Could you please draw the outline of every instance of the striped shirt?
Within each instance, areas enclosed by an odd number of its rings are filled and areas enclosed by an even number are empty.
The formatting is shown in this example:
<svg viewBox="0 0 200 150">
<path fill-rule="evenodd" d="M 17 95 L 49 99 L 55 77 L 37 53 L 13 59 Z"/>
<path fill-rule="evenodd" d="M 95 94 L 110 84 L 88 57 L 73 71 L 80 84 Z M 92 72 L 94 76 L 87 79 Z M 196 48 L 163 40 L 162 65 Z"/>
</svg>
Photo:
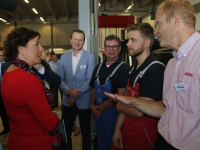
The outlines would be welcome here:
<svg viewBox="0 0 200 150">
<path fill-rule="evenodd" d="M 196 32 L 188 39 L 183 43 L 177 52 L 175 50 L 173 53 L 174 58 L 170 60 L 166 68 L 164 77 L 163 98 L 163 102 L 166 107 L 165 111 L 162 116 L 158 124 L 158 130 L 160 134 L 164 137 L 167 142 L 176 148 L 182 150 L 200 150 L 200 33 Z M 187 90 L 177 91 L 173 85 L 177 83 L 185 83 Z"/>
</svg>

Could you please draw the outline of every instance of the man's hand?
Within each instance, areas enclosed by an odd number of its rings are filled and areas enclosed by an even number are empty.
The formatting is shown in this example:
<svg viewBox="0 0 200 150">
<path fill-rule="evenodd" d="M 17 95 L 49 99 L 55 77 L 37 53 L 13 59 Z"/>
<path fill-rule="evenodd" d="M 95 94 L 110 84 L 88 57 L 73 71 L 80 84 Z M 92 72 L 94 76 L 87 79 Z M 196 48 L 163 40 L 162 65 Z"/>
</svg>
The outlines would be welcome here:
<svg viewBox="0 0 200 150">
<path fill-rule="evenodd" d="M 73 100 L 69 98 L 67 101 L 68 106 L 71 106 L 69 107 L 73 106 L 74 101 Z"/>
<path fill-rule="evenodd" d="M 112 139 L 114 146 L 120 149 L 124 148 L 123 147 L 123 145 L 122 134 L 120 130 L 115 130 L 114 134 Z"/>
<path fill-rule="evenodd" d="M 92 114 L 93 114 L 95 118 L 100 118 L 102 115 L 102 110 L 101 112 L 99 106 L 91 105 L 90 104 L 90 108 L 92 112 Z"/>
<path fill-rule="evenodd" d="M 81 95 L 77 92 L 82 92 L 79 90 L 70 90 L 72 89 L 68 90 L 68 93 L 71 98 L 75 100 L 78 100 L 76 99 L 80 98 Z"/>
<path fill-rule="evenodd" d="M 105 92 L 104 91 L 104 95 L 108 96 L 109 97 L 115 99 L 113 100 L 121 103 L 125 105 L 131 106 L 131 104 L 134 99 L 134 97 L 124 96 L 119 95 L 117 94 L 113 94 Z"/>
</svg>

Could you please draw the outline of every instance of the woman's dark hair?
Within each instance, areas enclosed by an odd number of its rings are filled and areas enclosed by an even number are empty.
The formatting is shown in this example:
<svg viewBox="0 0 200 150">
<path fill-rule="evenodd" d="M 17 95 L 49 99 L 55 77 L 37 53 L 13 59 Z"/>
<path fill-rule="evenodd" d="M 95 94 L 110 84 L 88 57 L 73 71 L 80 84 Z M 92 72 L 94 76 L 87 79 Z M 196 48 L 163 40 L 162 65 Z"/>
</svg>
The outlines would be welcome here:
<svg viewBox="0 0 200 150">
<path fill-rule="evenodd" d="M 4 43 L 5 52 L 4 54 L 8 61 L 12 61 L 11 60 L 16 58 L 18 56 L 19 50 L 18 52 L 18 47 L 21 46 L 25 47 L 30 40 L 36 38 L 34 37 L 39 36 L 40 39 L 40 33 L 36 31 L 33 31 L 33 30 L 22 27 L 17 28 L 10 31 L 12 32 L 8 34 L 6 39 Z"/>
</svg>

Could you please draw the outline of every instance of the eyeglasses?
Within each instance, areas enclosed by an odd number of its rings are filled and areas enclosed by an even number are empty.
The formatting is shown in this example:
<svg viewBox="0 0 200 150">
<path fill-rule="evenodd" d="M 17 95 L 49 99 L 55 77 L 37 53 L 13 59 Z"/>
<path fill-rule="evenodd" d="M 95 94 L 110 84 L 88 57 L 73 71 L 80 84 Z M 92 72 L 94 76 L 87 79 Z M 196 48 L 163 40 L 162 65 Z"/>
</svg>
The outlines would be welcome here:
<svg viewBox="0 0 200 150">
<path fill-rule="evenodd" d="M 106 51 L 107 50 L 111 50 L 111 48 L 114 50 L 116 50 L 120 47 L 118 46 L 105 46 Z"/>
</svg>

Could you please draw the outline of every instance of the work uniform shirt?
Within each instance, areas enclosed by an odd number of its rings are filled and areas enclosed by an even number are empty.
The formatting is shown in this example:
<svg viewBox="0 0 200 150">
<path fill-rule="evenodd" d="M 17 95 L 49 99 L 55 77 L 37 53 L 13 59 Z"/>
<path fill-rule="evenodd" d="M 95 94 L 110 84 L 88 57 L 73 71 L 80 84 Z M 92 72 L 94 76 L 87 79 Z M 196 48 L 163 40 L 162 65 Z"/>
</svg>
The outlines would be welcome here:
<svg viewBox="0 0 200 150">
<path fill-rule="evenodd" d="M 139 85 L 139 97 L 144 97 L 151 98 L 155 100 L 162 100 L 162 95 L 163 83 L 164 73 L 165 67 L 162 65 L 158 63 L 156 63 L 151 66 L 150 66 L 143 76 L 142 79 L 138 79 Z M 151 53 L 137 70 L 136 69 L 138 64 L 137 62 L 134 66 L 134 68 L 129 77 L 129 86 L 133 86 L 135 79 L 138 75 L 140 71 L 142 71 L 152 62 L 156 60 L 156 59 L 152 53 Z M 133 67 L 132 65 L 131 69 Z"/>
<path fill-rule="evenodd" d="M 164 79 L 163 98 L 163 102 L 166 107 L 164 112 L 158 124 L 158 130 L 165 140 L 169 143 L 174 147 L 181 150 L 200 150 L 200 89 L 200 34 L 197 32 L 195 32 L 180 46 L 177 52 L 175 51 L 173 52 L 174 58 L 170 60 L 166 68 Z M 183 90 L 176 89 L 178 83 L 182 84 L 184 88 Z"/>
<path fill-rule="evenodd" d="M 113 94 L 118 93 L 118 88 L 126 88 L 127 83 L 128 79 L 129 71 L 130 68 L 128 64 L 124 63 L 118 68 L 118 69 L 113 76 L 111 80 L 112 87 L 111 90 Z M 107 78 L 113 71 L 122 61 L 120 58 L 118 60 L 108 67 L 107 68 L 107 64 L 106 66 L 107 59 L 103 61 L 103 63 L 100 70 L 99 71 L 99 77 L 100 85 L 105 84 Z M 93 73 L 92 78 L 90 84 L 91 87 L 94 87 L 94 83 L 96 79 L 95 75 L 99 67 L 99 64 L 98 64 L 95 69 Z"/>
</svg>

